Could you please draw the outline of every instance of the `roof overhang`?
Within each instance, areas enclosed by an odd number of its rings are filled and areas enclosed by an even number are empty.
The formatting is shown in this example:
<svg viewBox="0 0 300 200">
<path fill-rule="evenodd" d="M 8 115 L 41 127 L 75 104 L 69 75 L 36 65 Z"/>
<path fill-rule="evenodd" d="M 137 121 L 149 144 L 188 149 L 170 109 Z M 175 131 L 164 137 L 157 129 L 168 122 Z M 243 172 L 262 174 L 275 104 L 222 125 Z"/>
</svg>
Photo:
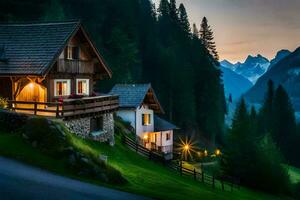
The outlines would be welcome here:
<svg viewBox="0 0 300 200">
<path fill-rule="evenodd" d="M 65 48 L 66 46 L 75 35 L 80 31 L 81 31 L 83 35 L 91 47 L 91 48 L 95 54 L 99 62 L 104 69 L 109 78 L 113 77 L 112 76 L 112 72 L 106 64 L 104 60 L 100 54 L 98 50 L 94 44 L 91 40 L 88 34 L 84 29 L 81 23 L 79 21 L 76 27 L 73 32 L 69 35 L 60 49 L 55 55 L 49 67 L 39 75 L 43 76 L 49 73 L 49 72 L 52 68 L 56 62 L 58 58 L 61 54 Z"/>
<path fill-rule="evenodd" d="M 148 105 L 150 109 L 154 110 L 155 113 L 160 114 L 165 114 L 165 112 L 162 107 L 158 100 L 158 99 L 152 87 L 150 86 L 143 100 L 140 104 L 141 107 L 143 104 L 147 104 Z"/>
</svg>

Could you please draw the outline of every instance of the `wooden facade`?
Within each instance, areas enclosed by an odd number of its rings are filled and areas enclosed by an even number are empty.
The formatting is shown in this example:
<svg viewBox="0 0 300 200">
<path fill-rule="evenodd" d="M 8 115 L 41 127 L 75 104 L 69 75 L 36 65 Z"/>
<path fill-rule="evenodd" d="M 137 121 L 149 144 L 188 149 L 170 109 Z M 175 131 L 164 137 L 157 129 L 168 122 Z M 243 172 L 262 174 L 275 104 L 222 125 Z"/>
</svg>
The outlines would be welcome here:
<svg viewBox="0 0 300 200">
<path fill-rule="evenodd" d="M 28 70 L 32 70 L 30 66 L 24 66 L 25 74 L 20 74 L 12 70 L 12 73 L 1 74 L 1 60 L 0 63 L 0 96 L 7 97 L 10 101 L 10 108 L 21 112 L 26 112 L 32 114 L 37 114 L 53 116 L 61 116 L 89 114 L 96 112 L 110 112 L 116 110 L 118 104 L 118 100 L 117 96 L 97 96 L 94 92 L 94 85 L 96 81 L 106 77 L 111 77 L 111 72 L 104 62 L 99 53 L 80 24 L 75 24 L 73 29 L 70 28 L 70 34 L 64 34 L 68 37 L 66 42 L 62 44 L 55 54 L 55 58 L 49 61 L 41 74 L 37 74 Z M 35 59 L 42 59 L 49 55 L 41 55 Z M 8 62 L 4 68 L 10 67 Z M 17 65 L 16 69 L 22 68 Z M 44 29 L 43 24 L 39 25 Z M 36 63 L 43 63 L 41 60 Z M 63 27 L 63 24 L 58 25 Z M 52 38 L 47 39 L 52 41 Z M 27 46 L 32 46 L 32 43 Z M 57 39 L 64 41 L 60 38 Z M 36 68 L 39 70 L 38 65 Z M 33 55 L 28 56 L 35 57 Z"/>
</svg>

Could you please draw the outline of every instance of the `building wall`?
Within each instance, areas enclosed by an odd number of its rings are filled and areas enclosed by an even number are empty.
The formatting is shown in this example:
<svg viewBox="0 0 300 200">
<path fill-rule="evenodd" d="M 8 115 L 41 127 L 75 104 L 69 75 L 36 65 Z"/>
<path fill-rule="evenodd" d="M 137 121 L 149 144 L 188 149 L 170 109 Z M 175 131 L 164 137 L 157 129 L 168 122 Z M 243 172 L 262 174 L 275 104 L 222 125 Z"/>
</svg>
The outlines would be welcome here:
<svg viewBox="0 0 300 200">
<path fill-rule="evenodd" d="M 149 132 L 153 132 L 154 130 L 154 114 L 153 110 L 149 109 L 148 106 L 141 106 L 143 107 L 138 108 L 135 110 L 121 110 L 117 111 L 117 115 L 120 117 L 125 121 L 130 122 L 131 126 L 136 129 L 135 130 L 136 135 L 140 137 L 141 138 L 143 137 L 144 133 Z M 151 124 L 146 126 L 142 125 L 142 114 L 150 114 L 151 116 L 151 121 L 150 119 Z"/>
<path fill-rule="evenodd" d="M 90 127 L 91 129 L 91 117 L 80 118 L 72 119 L 65 120 L 64 122 L 66 126 L 70 131 L 79 136 L 83 138 L 86 138 L 102 142 L 109 142 L 113 146 L 115 142 L 114 137 L 114 124 L 113 113 L 102 114 L 103 118 L 103 130 L 105 133 L 95 137 L 90 134 L 91 132 Z"/>
<path fill-rule="evenodd" d="M 157 146 L 168 146 L 173 145 L 173 130 L 168 130 L 170 131 L 155 132 L 147 134 L 149 135 L 149 142 L 152 143 L 156 143 Z M 167 133 L 170 133 L 170 140 L 167 141 L 166 139 Z"/>
<path fill-rule="evenodd" d="M 117 116 L 121 117 L 124 121 L 129 122 L 130 122 L 131 126 L 135 129 L 135 112 L 137 111 L 133 110 L 119 110 L 116 112 Z"/>
<path fill-rule="evenodd" d="M 166 146 L 173 145 L 173 130 L 168 130 L 170 131 L 163 131 L 162 134 L 162 146 Z M 168 132 L 170 134 L 170 138 L 167 142 L 166 138 Z"/>
<path fill-rule="evenodd" d="M 153 110 L 149 109 L 148 106 L 142 106 L 136 110 L 136 135 L 142 138 L 145 132 L 153 132 L 154 130 L 154 114 Z M 150 125 L 144 126 L 142 124 L 142 114 L 150 114 L 151 116 Z"/>
</svg>

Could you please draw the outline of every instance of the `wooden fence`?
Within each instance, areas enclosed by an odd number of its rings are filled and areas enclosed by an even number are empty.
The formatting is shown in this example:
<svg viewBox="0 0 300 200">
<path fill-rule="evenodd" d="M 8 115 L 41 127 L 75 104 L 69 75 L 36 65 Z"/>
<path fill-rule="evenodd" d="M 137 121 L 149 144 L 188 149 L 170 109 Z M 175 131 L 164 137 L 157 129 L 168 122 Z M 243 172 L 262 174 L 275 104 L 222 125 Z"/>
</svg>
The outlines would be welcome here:
<svg viewBox="0 0 300 200">
<path fill-rule="evenodd" d="M 41 116 L 62 118 L 67 117 L 77 116 L 84 115 L 91 115 L 95 113 L 104 112 L 111 112 L 118 109 L 119 105 L 119 100 L 118 96 L 97 96 L 95 97 L 86 97 L 79 99 L 66 99 L 62 102 L 41 102 L 19 101 L 8 101 L 8 109 L 28 114 Z"/>
<path fill-rule="evenodd" d="M 140 145 L 130 138 L 124 135 L 122 135 L 122 142 L 125 144 L 137 153 L 151 160 L 159 162 L 171 169 L 175 171 L 180 173 L 181 176 L 187 176 L 191 177 L 196 181 L 211 185 L 213 189 L 214 188 L 219 188 L 223 190 L 228 190 L 233 191 L 234 188 L 239 189 L 239 180 L 232 177 L 226 176 L 215 176 L 204 172 L 204 171 L 200 172 L 195 169 L 192 170 L 187 168 L 183 167 L 182 162 L 179 162 L 179 164 L 177 164 L 171 161 L 166 161 L 163 155 L 163 154 L 158 153 L 150 150 Z"/>
</svg>

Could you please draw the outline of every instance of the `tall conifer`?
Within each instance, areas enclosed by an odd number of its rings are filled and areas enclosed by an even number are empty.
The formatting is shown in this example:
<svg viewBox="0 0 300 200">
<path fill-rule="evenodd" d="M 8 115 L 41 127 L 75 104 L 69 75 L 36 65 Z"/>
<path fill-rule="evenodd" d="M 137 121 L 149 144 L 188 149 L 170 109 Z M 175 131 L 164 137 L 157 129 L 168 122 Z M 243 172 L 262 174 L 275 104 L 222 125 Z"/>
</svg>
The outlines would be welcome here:
<svg viewBox="0 0 300 200">
<path fill-rule="evenodd" d="M 176 0 L 170 0 L 169 9 L 170 9 L 169 13 L 170 17 L 173 21 L 178 22 L 179 18 L 178 20 L 178 10 L 176 6 Z"/>
<path fill-rule="evenodd" d="M 181 27 L 185 33 L 190 34 L 191 30 L 190 28 L 190 24 L 189 22 L 187 13 L 185 8 L 183 4 L 181 3 L 178 10 L 179 10 L 179 22 Z"/>
<path fill-rule="evenodd" d="M 214 40 L 213 32 L 210 26 L 209 24 L 208 26 L 208 21 L 206 17 L 204 17 L 201 24 L 200 34 L 200 38 L 201 38 L 203 44 L 209 52 L 212 57 L 217 61 L 219 60 L 219 57 Z"/>
</svg>

